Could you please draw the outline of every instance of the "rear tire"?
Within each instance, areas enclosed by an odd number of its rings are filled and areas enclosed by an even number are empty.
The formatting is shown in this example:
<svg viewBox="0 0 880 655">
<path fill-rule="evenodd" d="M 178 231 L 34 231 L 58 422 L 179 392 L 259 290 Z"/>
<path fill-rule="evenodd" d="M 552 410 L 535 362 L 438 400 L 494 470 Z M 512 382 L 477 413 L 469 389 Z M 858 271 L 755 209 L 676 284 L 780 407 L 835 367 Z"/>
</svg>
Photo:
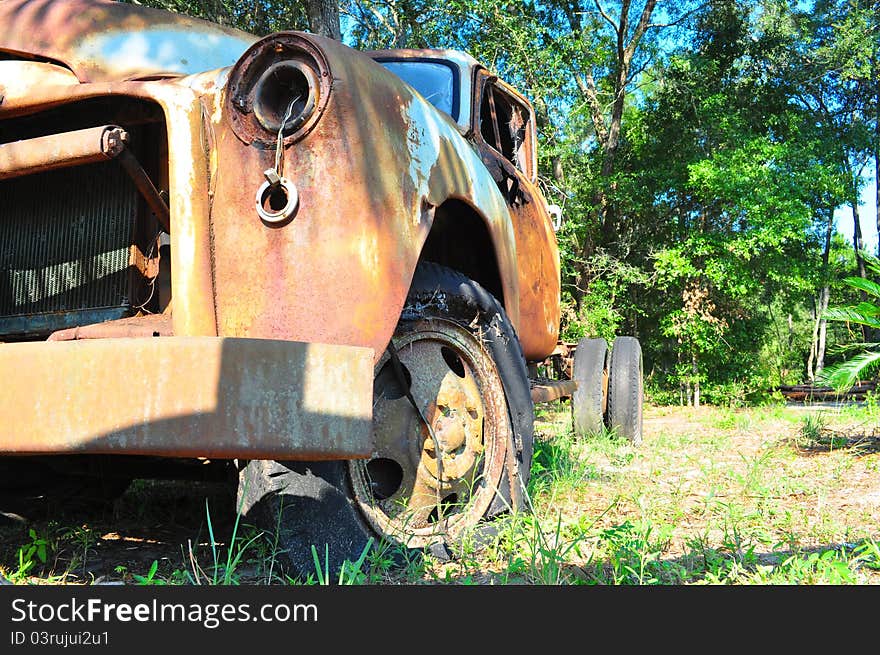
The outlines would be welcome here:
<svg viewBox="0 0 880 655">
<path fill-rule="evenodd" d="M 614 339 L 610 357 L 607 408 L 608 427 L 615 431 L 618 435 L 626 438 L 634 445 L 640 445 L 642 441 L 643 413 L 643 385 L 642 354 L 640 345 L 636 337 L 620 336 Z"/>
<path fill-rule="evenodd" d="M 607 365 L 608 345 L 604 338 L 585 338 L 578 341 L 573 358 L 572 379 L 578 382 L 578 387 L 571 395 L 571 406 L 574 432 L 579 437 L 587 437 L 595 435 L 603 429 L 607 391 Z"/>
</svg>

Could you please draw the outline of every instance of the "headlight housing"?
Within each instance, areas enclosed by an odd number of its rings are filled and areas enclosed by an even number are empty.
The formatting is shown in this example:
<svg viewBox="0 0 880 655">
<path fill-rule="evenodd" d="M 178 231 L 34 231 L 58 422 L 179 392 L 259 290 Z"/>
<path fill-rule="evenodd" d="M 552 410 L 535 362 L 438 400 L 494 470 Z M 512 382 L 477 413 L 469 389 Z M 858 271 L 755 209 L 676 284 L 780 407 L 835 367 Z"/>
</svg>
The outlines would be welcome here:
<svg viewBox="0 0 880 655">
<path fill-rule="evenodd" d="M 226 106 L 235 134 L 246 143 L 259 142 L 268 145 L 274 144 L 283 125 L 283 135 L 286 143 L 300 139 L 313 128 L 329 100 L 332 79 L 326 59 L 320 48 L 302 34 L 294 32 L 279 32 L 257 42 L 246 51 L 232 69 L 227 86 Z"/>
</svg>

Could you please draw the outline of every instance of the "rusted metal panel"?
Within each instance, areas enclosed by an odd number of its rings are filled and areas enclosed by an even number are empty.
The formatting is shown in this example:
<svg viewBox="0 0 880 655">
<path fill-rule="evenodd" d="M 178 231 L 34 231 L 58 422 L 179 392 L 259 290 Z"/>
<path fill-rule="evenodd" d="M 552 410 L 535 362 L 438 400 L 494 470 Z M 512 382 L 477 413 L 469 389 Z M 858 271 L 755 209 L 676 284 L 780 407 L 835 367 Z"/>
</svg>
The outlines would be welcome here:
<svg viewBox="0 0 880 655">
<path fill-rule="evenodd" d="M 373 60 L 336 42 L 298 33 L 295 38 L 311 40 L 324 53 L 333 81 L 327 108 L 313 129 L 297 141 L 289 136 L 284 154 L 284 174 L 294 182 L 299 192 L 299 207 L 293 219 L 282 227 L 262 223 L 253 212 L 243 213 L 240 208 L 253 204 L 253 197 L 275 159 L 275 147 L 248 147 L 229 129 L 235 107 L 226 106 L 213 123 L 219 162 L 238 161 L 236 176 L 217 170 L 212 216 L 218 327 L 220 335 L 255 336 L 360 345 L 382 352 L 395 326 L 422 246 L 431 228 L 434 208 L 452 197 L 466 202 L 483 217 L 496 248 L 508 314 L 516 325 L 520 314 L 515 237 L 509 210 L 485 166 L 454 124 Z M 256 46 L 270 48 L 282 35 L 275 35 Z M 229 86 L 239 84 L 237 69 L 230 71 Z M 246 52 L 243 62 L 254 56 Z"/>
<path fill-rule="evenodd" d="M 577 390 L 578 382 L 574 380 L 558 380 L 542 379 L 535 382 L 531 387 L 531 396 L 534 403 L 544 403 L 570 396 Z"/>
<path fill-rule="evenodd" d="M 14 97 L 26 95 L 38 88 L 66 86 L 71 87 L 78 85 L 79 81 L 71 71 L 58 65 L 44 62 L 13 60 L 0 60 L 0 110 L 4 107 L 7 97 Z"/>
<path fill-rule="evenodd" d="M 0 371 L 15 372 L 15 384 L 7 384 L 0 396 L 0 451 L 8 454 L 77 453 L 294 459 L 361 458 L 371 454 L 373 355 L 370 349 L 272 340 L 195 337 L 145 339 L 104 339 L 0 344 Z"/>
<path fill-rule="evenodd" d="M 128 138 L 126 133 L 117 126 L 102 126 L 7 143 L 0 145 L 0 180 L 31 174 L 37 172 L 104 161 L 114 157 L 119 153 L 121 146 Z"/>
<path fill-rule="evenodd" d="M 170 314 L 155 314 L 149 315 L 130 317 L 55 331 L 48 337 L 47 341 L 64 341 L 86 339 L 124 338 L 145 338 L 173 336 L 172 320 Z"/>
<path fill-rule="evenodd" d="M 524 192 L 533 199 L 530 203 L 512 208 L 517 245 L 517 272 L 520 294 L 520 315 L 516 326 L 526 360 L 539 361 L 551 353 L 557 342 L 561 317 L 560 302 L 561 287 L 560 283 L 561 267 L 555 234 L 548 214 L 536 186 L 523 177 L 520 182 Z"/>
<path fill-rule="evenodd" d="M 527 361 L 540 361 L 552 352 L 558 340 L 560 320 L 561 267 L 557 242 L 551 219 L 543 196 L 535 183 L 536 175 L 535 145 L 527 138 L 524 144 L 522 170 L 509 162 L 497 151 L 484 141 L 480 130 L 475 123 L 474 138 L 482 159 L 490 169 L 503 171 L 496 179 L 496 183 L 506 191 L 514 234 L 516 263 L 506 274 L 516 277 L 519 296 L 519 313 L 513 321 Z M 473 115 L 479 117 L 482 96 L 488 85 L 494 85 L 529 109 L 529 124 L 534 125 L 534 113 L 527 101 L 513 89 L 488 73 L 485 69 L 477 69 L 472 92 Z"/>
</svg>

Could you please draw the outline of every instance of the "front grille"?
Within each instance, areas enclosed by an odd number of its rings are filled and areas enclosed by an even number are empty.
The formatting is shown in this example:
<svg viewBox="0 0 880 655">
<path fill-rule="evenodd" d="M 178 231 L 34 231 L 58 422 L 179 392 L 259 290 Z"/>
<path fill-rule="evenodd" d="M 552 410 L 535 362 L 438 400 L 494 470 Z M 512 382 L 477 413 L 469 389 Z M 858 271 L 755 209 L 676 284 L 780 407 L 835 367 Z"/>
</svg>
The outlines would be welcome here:
<svg viewBox="0 0 880 655">
<path fill-rule="evenodd" d="M 117 162 L 110 161 L 21 177 L 0 182 L 0 336 L 18 334 L 38 334 L 73 326 L 121 317 L 129 313 L 131 298 L 130 252 L 138 201 L 136 188 Z"/>
</svg>

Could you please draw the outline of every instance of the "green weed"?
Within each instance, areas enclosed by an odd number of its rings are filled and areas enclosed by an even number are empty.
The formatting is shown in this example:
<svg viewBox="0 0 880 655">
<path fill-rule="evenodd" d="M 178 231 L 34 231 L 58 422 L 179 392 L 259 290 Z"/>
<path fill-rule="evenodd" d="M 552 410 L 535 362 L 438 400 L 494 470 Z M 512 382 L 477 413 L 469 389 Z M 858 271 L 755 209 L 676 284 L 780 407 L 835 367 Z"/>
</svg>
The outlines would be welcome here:
<svg viewBox="0 0 880 655">
<path fill-rule="evenodd" d="M 778 565 L 759 567 L 754 580 L 760 584 L 853 584 L 857 582 L 857 576 L 852 567 L 853 563 L 846 550 L 842 548 L 813 552 L 805 556 L 798 554 L 793 554 L 787 557 Z"/>
<path fill-rule="evenodd" d="M 664 565 L 660 558 L 667 540 L 662 536 L 654 534 L 654 526 L 649 522 L 626 522 L 603 530 L 598 537 L 607 554 L 607 562 L 610 572 L 610 578 L 606 582 L 616 585 L 649 585 L 660 584 L 672 574 L 673 578 L 680 576 L 680 571 L 670 571 L 671 563 Z"/>
<path fill-rule="evenodd" d="M 801 442 L 799 445 L 806 446 L 812 446 L 818 444 L 821 440 L 827 424 L 827 420 L 821 411 L 814 414 L 811 413 L 804 416 L 801 422 L 800 434 Z"/>
<path fill-rule="evenodd" d="M 367 580 L 367 574 L 362 570 L 374 542 L 373 537 L 369 538 L 358 559 L 354 563 L 347 559 L 343 561 L 338 573 L 337 585 L 358 585 L 365 584 Z M 330 585 L 329 554 L 329 545 L 325 544 L 323 567 L 315 545 L 310 546 L 316 571 L 317 585 Z"/>
<path fill-rule="evenodd" d="M 36 573 L 35 568 L 38 564 L 42 566 L 46 565 L 48 561 L 49 549 L 50 542 L 46 537 L 38 534 L 34 528 L 29 528 L 28 533 L 30 538 L 30 542 L 20 547 L 17 552 L 18 564 L 18 568 L 8 574 L 9 579 L 14 583 L 20 583 L 26 581 L 31 574 Z"/>
</svg>

